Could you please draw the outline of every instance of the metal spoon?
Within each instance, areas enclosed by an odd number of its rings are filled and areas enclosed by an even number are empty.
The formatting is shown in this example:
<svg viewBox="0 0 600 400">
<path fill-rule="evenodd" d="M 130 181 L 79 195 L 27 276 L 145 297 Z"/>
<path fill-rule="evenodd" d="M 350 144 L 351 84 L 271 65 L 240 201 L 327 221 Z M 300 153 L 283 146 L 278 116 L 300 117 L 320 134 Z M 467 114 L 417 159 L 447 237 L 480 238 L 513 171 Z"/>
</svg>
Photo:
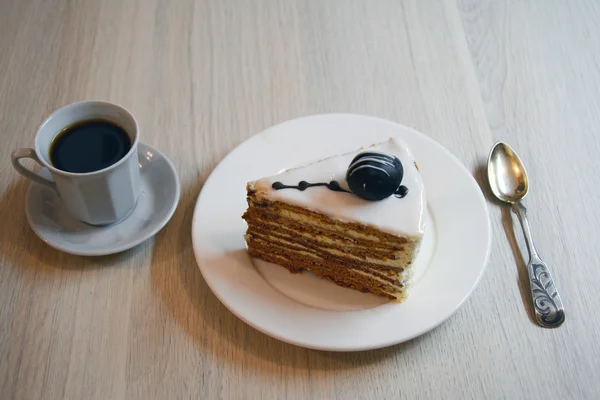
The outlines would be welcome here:
<svg viewBox="0 0 600 400">
<path fill-rule="evenodd" d="M 523 231 L 529 253 L 528 272 L 531 286 L 535 318 L 539 325 L 549 328 L 559 327 L 565 320 L 564 308 L 548 268 L 539 256 L 534 246 L 529 225 L 526 214 L 526 208 L 521 204 L 520 200 L 525 197 L 528 191 L 528 179 L 524 166 L 515 152 L 505 143 L 499 142 L 493 146 L 488 159 L 488 179 L 493 193 L 501 201 L 512 204 L 512 210 L 519 218 Z"/>
</svg>

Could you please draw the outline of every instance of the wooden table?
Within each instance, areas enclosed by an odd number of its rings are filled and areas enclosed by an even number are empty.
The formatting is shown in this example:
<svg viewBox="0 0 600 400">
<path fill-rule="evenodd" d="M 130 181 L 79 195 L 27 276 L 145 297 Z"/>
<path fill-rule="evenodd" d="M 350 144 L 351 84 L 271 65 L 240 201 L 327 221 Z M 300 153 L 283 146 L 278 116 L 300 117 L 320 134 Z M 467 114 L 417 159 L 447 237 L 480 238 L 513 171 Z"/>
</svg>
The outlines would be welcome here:
<svg viewBox="0 0 600 400">
<path fill-rule="evenodd" d="M 600 294 L 599 228 L 600 224 L 600 3 L 592 1 L 532 1 L 241 0 L 0 0 L 0 126 L 3 166 L 0 171 L 0 399 L 174 399 L 178 398 L 277 399 L 432 398 L 457 399 L 591 399 L 600 397 Z M 494 141 L 508 141 L 524 159 L 532 182 L 527 203 L 538 249 L 552 268 L 567 311 L 567 322 L 557 330 L 540 329 L 529 318 L 529 286 L 518 246 L 523 244 L 515 219 L 495 202 L 489 201 L 493 240 L 488 268 L 478 288 L 460 310 L 439 328 L 405 344 L 374 351 L 344 354 L 305 350 L 267 337 L 235 318 L 213 295 L 202 278 L 193 255 L 190 231 L 193 207 L 203 183 L 218 162 L 241 141 L 275 123 L 295 117 L 322 112 L 348 112 L 380 116 L 411 126 L 435 139 L 455 154 L 475 175 L 489 199 L 483 164 Z M 42 243 L 30 230 L 23 211 L 27 182 L 12 169 L 8 160 L 12 148 L 31 146 L 37 125 L 53 110 L 70 102 L 93 98 L 117 102 L 131 109 L 141 124 L 143 141 L 164 150 L 177 165 L 183 189 L 181 204 L 170 223 L 156 237 L 116 257 L 84 258 L 63 254 Z M 449 267 L 460 268 L 460 260 L 449 260 Z"/>
</svg>

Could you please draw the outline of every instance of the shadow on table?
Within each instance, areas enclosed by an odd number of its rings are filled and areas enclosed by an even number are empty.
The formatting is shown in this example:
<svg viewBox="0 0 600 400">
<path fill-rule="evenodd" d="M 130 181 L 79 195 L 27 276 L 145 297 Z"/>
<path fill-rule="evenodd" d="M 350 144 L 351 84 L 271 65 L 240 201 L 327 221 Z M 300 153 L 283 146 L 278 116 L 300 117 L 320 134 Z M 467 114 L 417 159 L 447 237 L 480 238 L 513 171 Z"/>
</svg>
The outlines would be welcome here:
<svg viewBox="0 0 600 400">
<path fill-rule="evenodd" d="M 351 369 L 363 365 L 375 363 L 418 345 L 420 338 L 399 345 L 377 350 L 352 353 L 342 353 L 311 350 L 288 344 L 272 338 L 254 329 L 233 315 L 214 295 L 203 278 L 196 262 L 192 246 L 191 226 L 195 202 L 202 186 L 201 182 L 185 189 L 178 209 L 170 223 L 156 238 L 151 269 L 152 287 L 177 322 L 195 342 L 216 357 L 239 363 L 247 363 L 248 358 L 264 360 L 251 364 L 255 367 L 274 370 L 276 366 L 292 366 L 303 368 L 309 365 L 315 369 L 330 370 Z"/>
<path fill-rule="evenodd" d="M 531 298 L 530 284 L 527 269 L 527 265 L 523 257 L 523 253 L 516 238 L 515 227 L 511 209 L 507 204 L 500 201 L 494 196 L 488 183 L 487 166 L 487 162 L 481 162 L 475 170 L 474 177 L 479 185 L 486 199 L 493 204 L 500 207 L 502 215 L 502 224 L 507 239 L 511 247 L 515 263 L 517 274 L 517 282 L 522 300 L 527 312 L 527 314 L 531 322 L 534 322 Z"/>
<path fill-rule="evenodd" d="M 9 186 L 0 199 L 0 221 L 2 221 L 2 229 L 0 229 L 0 252 L 5 265 L 16 265 L 20 268 L 35 270 L 35 274 L 42 274 L 47 277 L 58 276 L 67 271 L 74 270 L 89 270 L 105 268 L 118 264 L 135 256 L 143 250 L 143 246 L 137 246 L 130 250 L 117 254 L 98 257 L 85 257 L 72 255 L 56 250 L 39 239 L 31 229 L 26 219 L 25 210 L 26 193 L 30 183 L 25 178 L 18 178 L 16 182 Z"/>
</svg>

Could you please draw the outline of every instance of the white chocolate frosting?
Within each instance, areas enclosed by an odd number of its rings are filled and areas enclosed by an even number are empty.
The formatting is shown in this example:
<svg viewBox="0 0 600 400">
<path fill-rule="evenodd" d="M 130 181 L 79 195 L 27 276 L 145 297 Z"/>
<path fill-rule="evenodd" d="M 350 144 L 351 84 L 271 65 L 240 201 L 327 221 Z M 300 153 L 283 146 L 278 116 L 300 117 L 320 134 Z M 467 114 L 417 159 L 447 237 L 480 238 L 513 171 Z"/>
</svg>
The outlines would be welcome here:
<svg viewBox="0 0 600 400">
<path fill-rule="evenodd" d="M 364 224 L 394 235 L 401 236 L 420 237 L 424 234 L 425 222 L 424 210 L 426 202 L 423 184 L 412 155 L 407 146 L 396 138 L 353 152 L 331 157 L 303 166 L 286 170 L 276 175 L 263 178 L 251 184 L 255 191 L 263 193 L 271 200 L 284 202 L 314 211 L 344 222 Z M 374 151 L 398 157 L 402 164 L 404 173 L 401 184 L 407 188 L 408 192 L 405 197 L 399 198 L 393 195 L 382 200 L 376 201 L 365 200 L 354 194 L 331 190 L 324 186 L 309 187 L 302 191 L 294 188 L 272 189 L 273 182 L 280 182 L 287 186 L 295 186 L 301 181 L 316 183 L 337 181 L 342 189 L 349 190 L 346 180 L 346 172 L 354 157 L 365 150 Z"/>
</svg>

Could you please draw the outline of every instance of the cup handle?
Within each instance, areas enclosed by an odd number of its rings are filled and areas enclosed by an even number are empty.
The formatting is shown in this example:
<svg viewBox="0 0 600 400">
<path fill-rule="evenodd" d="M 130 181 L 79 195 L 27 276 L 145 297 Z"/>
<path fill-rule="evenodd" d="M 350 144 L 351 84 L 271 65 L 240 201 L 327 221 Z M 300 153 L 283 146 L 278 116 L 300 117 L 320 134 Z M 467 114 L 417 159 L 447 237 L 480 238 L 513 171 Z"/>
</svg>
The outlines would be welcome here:
<svg viewBox="0 0 600 400">
<path fill-rule="evenodd" d="M 38 164 L 42 165 L 34 150 L 30 148 L 22 148 L 17 150 L 16 150 L 11 153 L 11 161 L 13 166 L 19 173 L 25 177 L 45 186 L 53 190 L 56 190 L 56 186 L 54 182 L 42 177 L 41 176 L 26 168 L 18 161 L 22 158 L 29 158 L 34 160 Z"/>
</svg>

